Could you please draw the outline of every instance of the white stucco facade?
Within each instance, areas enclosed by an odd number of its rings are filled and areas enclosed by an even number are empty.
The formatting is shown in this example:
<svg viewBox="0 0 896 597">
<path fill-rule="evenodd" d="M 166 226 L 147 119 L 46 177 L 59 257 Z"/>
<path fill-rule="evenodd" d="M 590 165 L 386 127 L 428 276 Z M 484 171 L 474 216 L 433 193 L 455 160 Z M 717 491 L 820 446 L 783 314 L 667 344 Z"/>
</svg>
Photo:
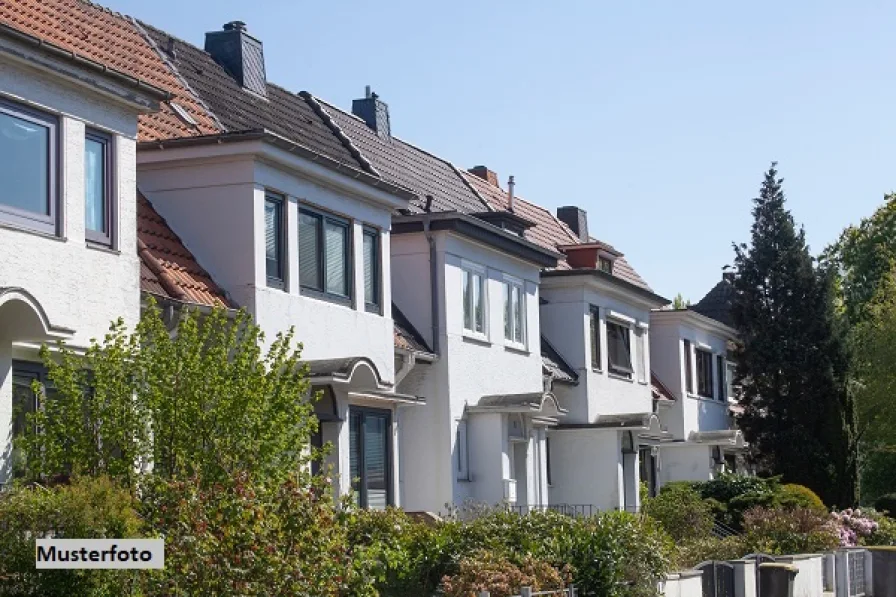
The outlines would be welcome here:
<svg viewBox="0 0 896 597">
<path fill-rule="evenodd" d="M 36 231 L 27 226 L 8 222 L 0 224 L 0 485 L 8 481 L 11 473 L 13 372 L 12 360 L 39 362 L 37 351 L 41 344 L 62 340 L 77 350 L 88 347 L 92 338 L 102 339 L 112 321 L 121 317 L 128 326 L 135 324 L 139 316 L 139 264 L 136 248 L 136 153 L 137 115 L 157 106 L 158 97 L 124 88 L 119 82 L 85 70 L 58 57 L 45 54 L 4 38 L 0 40 L 0 100 L 12 107 L 29 110 L 46 116 L 56 124 L 56 177 L 53 224 L 56 231 Z M 98 246 L 87 241 L 85 219 L 85 133 L 88 129 L 108 134 L 112 173 L 107 191 L 110 197 L 112 246 Z"/>
<path fill-rule="evenodd" d="M 551 476 L 550 500 L 553 505 L 574 504 L 603 510 L 612 509 L 636 510 L 640 507 L 638 491 L 641 448 L 650 445 L 662 432 L 653 414 L 650 380 L 652 332 L 650 324 L 650 309 L 660 305 L 663 300 L 649 292 L 636 290 L 592 271 L 583 271 L 574 275 L 550 276 L 543 279 L 542 292 L 545 301 L 541 308 L 543 335 L 579 375 L 578 385 L 556 385 L 555 391 L 562 407 L 568 410 L 568 415 L 558 427 L 549 431 Z M 627 332 L 629 340 L 631 376 L 615 374 L 610 368 L 607 323 L 618 325 Z M 592 355 L 592 317 L 595 317 L 599 355 Z"/>
<path fill-rule="evenodd" d="M 140 189 L 227 294 L 254 317 L 270 342 L 277 334 L 294 328 L 296 340 L 302 343 L 302 358 L 313 366 L 322 362 L 323 371 L 312 375 L 314 387 L 332 387 L 339 419 L 321 424 L 322 440 L 335 446 L 330 461 L 334 469 L 334 483 L 340 495 L 352 489 L 349 422 L 352 410 L 389 414 L 391 503 L 398 505 L 401 470 L 396 448 L 402 408 L 387 395 L 394 390 L 395 366 L 393 336 L 390 245 L 391 213 L 407 201 L 257 139 L 228 145 L 212 145 L 141 152 L 138 166 Z M 300 208 L 334 216 L 345 222 L 349 232 L 347 270 L 349 297 L 343 299 L 308 290 L 300 285 L 300 253 L 299 222 Z M 271 284 L 267 275 L 265 201 L 270 195 L 281 201 L 282 283 Z M 378 275 L 378 297 L 365 297 L 363 233 L 374 230 L 379 248 L 375 268 Z M 340 367 L 350 367 L 347 374 L 334 371 Z M 352 360 L 351 366 L 334 362 Z"/>
<path fill-rule="evenodd" d="M 658 414 L 663 425 L 672 435 L 672 441 L 662 444 L 659 479 L 661 484 L 672 481 L 703 481 L 711 479 L 724 467 L 726 456 L 732 458 L 743 450 L 743 438 L 732 427 L 732 420 L 729 409 L 735 398 L 729 395 L 728 343 L 737 337 L 734 330 L 712 319 L 688 309 L 676 310 L 659 310 L 651 313 L 651 327 L 653 331 L 652 355 L 655 374 L 674 396 L 674 402 L 662 402 Z M 698 380 L 697 350 L 710 355 L 712 364 L 712 381 L 709 391 L 700 392 Z"/>
<path fill-rule="evenodd" d="M 508 502 L 521 506 L 547 505 L 546 428 L 554 422 L 526 408 L 484 406 L 483 397 L 536 394 L 539 401 L 543 392 L 542 368 L 539 338 L 539 266 L 449 231 L 429 232 L 434 246 L 438 316 L 435 327 L 432 320 L 432 296 L 430 281 L 430 245 L 425 232 L 397 235 L 392 238 L 392 279 L 395 302 L 431 346 L 438 345 L 438 359 L 431 364 L 419 366 L 402 382 L 400 391 L 426 395 L 427 406 L 403 412 L 402 454 L 405 479 L 427 479 L 425 483 L 404 483 L 404 503 L 409 510 L 443 511 L 447 504 L 459 504 L 467 500 L 492 504 Z M 483 276 L 485 289 L 484 330 L 476 335 L 464 327 L 463 269 L 475 271 Z M 524 332 L 522 344 L 505 340 L 504 284 L 510 280 L 522 289 Z"/>
</svg>

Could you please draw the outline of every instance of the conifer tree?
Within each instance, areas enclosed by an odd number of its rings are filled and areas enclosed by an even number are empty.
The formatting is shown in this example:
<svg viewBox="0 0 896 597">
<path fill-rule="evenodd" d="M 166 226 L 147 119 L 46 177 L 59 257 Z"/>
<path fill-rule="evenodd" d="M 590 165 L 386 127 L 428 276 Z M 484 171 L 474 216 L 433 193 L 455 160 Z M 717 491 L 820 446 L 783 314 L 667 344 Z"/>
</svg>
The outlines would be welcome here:
<svg viewBox="0 0 896 597">
<path fill-rule="evenodd" d="M 816 266 L 806 243 L 804 229 L 798 229 L 785 205 L 785 194 L 774 163 L 767 172 L 758 197 L 754 199 L 751 243 L 735 245 L 735 277 L 732 316 L 742 342 L 737 353 L 737 376 L 743 388 L 743 413 L 738 422 L 752 448 L 754 460 L 762 473 L 783 475 L 785 482 L 804 484 L 818 493 L 829 505 L 852 506 L 856 497 L 856 477 L 854 439 L 854 414 L 846 383 L 848 364 L 843 336 L 834 317 L 832 275 L 828 268 Z"/>
</svg>

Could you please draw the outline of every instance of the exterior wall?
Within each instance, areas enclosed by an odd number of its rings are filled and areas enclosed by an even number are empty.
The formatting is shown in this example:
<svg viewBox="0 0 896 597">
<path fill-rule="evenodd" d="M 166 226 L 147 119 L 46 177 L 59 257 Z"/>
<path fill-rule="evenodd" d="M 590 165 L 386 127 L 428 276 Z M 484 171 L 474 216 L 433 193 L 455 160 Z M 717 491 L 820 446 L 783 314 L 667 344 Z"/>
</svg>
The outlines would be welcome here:
<svg viewBox="0 0 896 597">
<path fill-rule="evenodd" d="M 482 396 L 539 392 L 543 390 L 540 350 L 539 297 L 539 268 L 461 237 L 444 232 L 435 232 L 439 313 L 439 359 L 431 365 L 417 366 L 423 379 L 413 382 L 425 390 L 426 406 L 408 410 L 405 414 L 405 466 L 413 468 L 415 477 L 427 482 L 405 483 L 403 490 L 409 509 L 440 510 L 448 503 L 458 503 L 468 499 L 495 504 L 504 500 L 504 480 L 512 477 L 507 415 L 499 413 L 470 413 L 466 409 L 477 405 Z M 424 233 L 396 236 L 392 243 L 392 278 L 395 303 L 428 341 L 432 342 L 433 327 L 431 319 L 429 245 Z M 483 339 L 469 337 L 463 330 L 462 267 L 464 263 L 476 264 L 486 270 L 486 333 Z M 503 282 L 505 273 L 520 280 L 524 286 L 526 313 L 526 350 L 504 346 Z M 527 451 L 528 479 L 546 481 L 543 463 L 544 436 L 529 429 L 531 446 Z M 467 421 L 469 479 L 457 479 L 457 426 L 462 419 Z M 545 495 L 544 486 L 530 490 L 527 479 L 526 496 Z M 402 392 L 411 383 L 413 374 L 399 387 Z M 407 480 L 413 473 L 406 467 Z"/>
<path fill-rule="evenodd" d="M 821 554 L 807 554 L 777 557 L 775 562 L 789 564 L 797 568 L 798 572 L 794 580 L 792 597 L 817 597 L 824 594 L 823 572 L 824 558 Z"/>
<path fill-rule="evenodd" d="M 651 333 L 645 328 L 645 369 L 648 373 L 644 383 L 619 377 L 609 373 L 606 325 L 608 317 L 613 320 L 610 311 L 634 320 L 634 325 L 648 325 L 649 311 L 615 296 L 600 292 L 591 287 L 583 280 L 574 286 L 546 287 L 541 291 L 548 303 L 541 306 L 544 335 L 579 375 L 579 385 L 559 388 L 557 394 L 562 406 L 570 411 L 563 423 L 579 423 L 594 422 L 598 415 L 632 413 L 649 413 L 652 409 L 652 399 L 649 384 Z M 590 327 L 590 305 L 600 307 L 601 370 L 594 370 L 591 366 Z M 630 331 L 633 360 L 637 358 L 634 331 Z"/>
<path fill-rule="evenodd" d="M 661 447 L 660 454 L 660 471 L 659 478 L 662 485 L 672 481 L 706 481 L 713 478 L 713 471 L 711 455 L 711 446 L 703 444 L 680 444 Z"/>
<path fill-rule="evenodd" d="M 102 338 L 112 320 L 122 317 L 131 326 L 139 318 L 139 263 L 136 251 L 136 195 L 135 162 L 137 114 L 101 96 L 88 93 L 84 88 L 69 86 L 40 73 L 8 62 L 0 62 L 0 97 L 25 104 L 60 117 L 59 170 L 61 182 L 59 190 L 60 233 L 58 238 L 3 226 L 0 230 L 0 287 L 20 287 L 31 293 L 44 309 L 52 325 L 71 329 L 75 332 L 69 343 L 75 346 L 87 346 L 91 337 Z M 116 242 L 114 251 L 89 247 L 85 241 L 84 136 L 86 125 L 114 135 L 115 190 L 117 194 Z"/>
<path fill-rule="evenodd" d="M 552 485 L 550 489 L 550 503 L 555 504 L 590 504 L 602 510 L 621 509 L 625 508 L 623 492 L 623 464 L 619 432 L 611 430 L 577 429 L 549 431 Z"/>
<path fill-rule="evenodd" d="M 295 327 L 297 339 L 303 343 L 303 358 L 310 360 L 356 356 L 364 356 L 372 359 L 384 382 L 393 382 L 394 374 L 390 284 L 390 210 L 345 194 L 249 156 L 231 156 L 200 162 L 140 163 L 140 187 L 185 244 L 238 304 L 250 310 L 270 341 L 279 332 Z M 298 211 L 300 202 L 346 217 L 352 221 L 353 296 L 351 305 L 338 304 L 300 294 L 298 264 Z M 285 289 L 267 287 L 264 251 L 264 202 L 266 189 L 286 197 L 285 222 Z M 362 227 L 366 224 L 380 229 L 382 296 L 382 314 L 365 312 L 363 292 Z"/>
</svg>

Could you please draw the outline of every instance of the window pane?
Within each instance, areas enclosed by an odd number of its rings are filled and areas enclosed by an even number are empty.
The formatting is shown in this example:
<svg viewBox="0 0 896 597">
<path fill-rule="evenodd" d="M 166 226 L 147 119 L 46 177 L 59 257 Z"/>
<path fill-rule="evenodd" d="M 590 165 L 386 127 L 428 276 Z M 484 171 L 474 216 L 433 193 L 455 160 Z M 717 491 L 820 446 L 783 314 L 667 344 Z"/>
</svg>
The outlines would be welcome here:
<svg viewBox="0 0 896 597">
<path fill-rule="evenodd" d="M 379 305 L 379 297 L 377 275 L 378 254 L 377 245 L 377 236 L 373 234 L 365 232 L 363 236 L 364 270 L 365 294 L 365 300 L 368 304 Z"/>
<path fill-rule="evenodd" d="M 523 336 L 522 332 L 523 328 L 523 308 L 521 292 L 521 288 L 517 286 L 512 287 L 514 322 L 514 341 L 521 343 L 523 342 Z"/>
<path fill-rule="evenodd" d="M 15 208 L 43 215 L 50 215 L 49 157 L 51 128 L 37 123 L 0 112 L 0 179 L 3 185 L 3 190 L 0 194 L 0 203 Z"/>
<path fill-rule="evenodd" d="M 106 148 L 106 143 L 88 137 L 85 142 L 85 206 L 86 226 L 88 230 L 106 233 L 106 191 L 105 187 L 106 175 L 106 162 L 105 158 Z"/>
<path fill-rule="evenodd" d="M 643 328 L 639 327 L 635 329 L 636 341 L 636 354 L 635 356 L 637 379 L 640 383 L 646 381 L 646 368 L 645 364 L 646 360 L 646 356 L 644 332 Z"/>
<path fill-rule="evenodd" d="M 306 213 L 300 213 L 299 234 L 299 254 L 300 282 L 302 286 L 322 291 L 320 263 L 320 218 L 314 215 Z"/>
<path fill-rule="evenodd" d="M 686 391 L 689 393 L 693 393 L 693 377 L 692 368 L 691 345 L 688 340 L 684 340 L 683 344 L 685 356 L 685 365 L 686 387 Z"/>
<path fill-rule="evenodd" d="M 614 323 L 607 322 L 607 331 L 609 362 L 610 367 L 614 372 L 626 375 L 630 377 L 632 372 L 629 333 L 629 329 Z"/>
<path fill-rule="evenodd" d="M 465 329 L 472 330 L 472 306 L 473 302 L 472 293 L 473 292 L 472 287 L 471 272 L 464 270 L 462 271 L 463 281 L 463 312 L 464 322 L 463 324 Z"/>
<path fill-rule="evenodd" d="M 366 479 L 367 507 L 379 510 L 384 509 L 389 503 L 388 470 L 389 439 L 388 424 L 388 416 L 365 413 L 364 418 L 364 467 Z"/>
<path fill-rule="evenodd" d="M 326 291 L 344 296 L 348 296 L 347 281 L 347 266 L 346 261 L 348 232 L 345 226 L 327 220 L 325 224 L 325 249 L 326 271 Z"/>
<path fill-rule="evenodd" d="M 600 339 L 599 328 L 600 330 L 599 309 L 600 308 L 592 306 L 590 309 L 590 322 L 591 344 L 591 364 L 594 369 L 601 369 L 601 364 Z"/>
<path fill-rule="evenodd" d="M 484 290 L 482 277 L 478 274 L 473 274 L 473 295 L 474 329 L 477 332 L 484 332 Z"/>
<path fill-rule="evenodd" d="M 698 383 L 698 395 L 706 397 L 712 397 L 713 393 L 713 382 L 712 359 L 712 355 L 704 350 L 696 350 L 697 377 Z"/>
<path fill-rule="evenodd" d="M 513 338 L 513 312 L 511 294 L 512 287 L 509 283 L 505 283 L 503 287 L 504 309 L 504 323 L 505 339 L 512 340 Z"/>
<path fill-rule="evenodd" d="M 12 399 L 13 411 L 13 437 L 19 437 L 23 435 L 27 424 L 26 417 L 27 413 L 34 412 L 37 400 L 32 388 L 32 383 L 36 377 L 27 375 L 13 374 L 13 395 Z"/>
<path fill-rule="evenodd" d="M 276 280 L 282 280 L 281 241 L 281 204 L 278 200 L 269 199 L 265 201 L 265 231 L 266 253 L 266 274 L 268 278 Z"/>
<path fill-rule="evenodd" d="M 725 380 L 726 376 L 724 356 L 718 355 L 716 359 L 718 374 L 718 387 L 717 389 L 718 393 L 717 398 L 721 400 L 726 400 L 726 389 L 727 385 Z"/>
</svg>

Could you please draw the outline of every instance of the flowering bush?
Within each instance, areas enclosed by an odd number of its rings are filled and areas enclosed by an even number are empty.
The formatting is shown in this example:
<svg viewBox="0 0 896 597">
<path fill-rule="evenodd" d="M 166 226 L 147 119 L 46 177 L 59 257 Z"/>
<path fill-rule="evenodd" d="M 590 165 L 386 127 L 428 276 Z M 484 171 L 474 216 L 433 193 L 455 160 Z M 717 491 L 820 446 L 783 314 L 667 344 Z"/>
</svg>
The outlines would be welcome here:
<svg viewBox="0 0 896 597">
<path fill-rule="evenodd" d="M 836 523 L 831 517 L 807 508 L 774 509 L 758 507 L 747 511 L 744 515 L 744 523 L 745 539 L 751 550 L 780 555 L 786 554 L 815 553 L 833 550 L 840 544 L 840 534 Z"/>
<path fill-rule="evenodd" d="M 838 531 L 840 546 L 845 547 L 853 547 L 863 543 L 863 540 L 873 535 L 878 529 L 879 523 L 871 517 L 863 513 L 862 509 L 847 509 L 840 512 L 832 512 L 830 515 Z"/>
<path fill-rule="evenodd" d="M 568 570 L 561 572 L 546 563 L 526 555 L 518 566 L 507 559 L 483 550 L 461 560 L 458 573 L 452 576 L 444 576 L 442 583 L 442 591 L 445 597 L 464 597 L 475 596 L 486 589 L 492 597 L 508 597 L 519 594 L 521 587 L 529 587 L 536 591 L 547 590 L 558 590 L 566 587 L 569 576 Z"/>
</svg>

